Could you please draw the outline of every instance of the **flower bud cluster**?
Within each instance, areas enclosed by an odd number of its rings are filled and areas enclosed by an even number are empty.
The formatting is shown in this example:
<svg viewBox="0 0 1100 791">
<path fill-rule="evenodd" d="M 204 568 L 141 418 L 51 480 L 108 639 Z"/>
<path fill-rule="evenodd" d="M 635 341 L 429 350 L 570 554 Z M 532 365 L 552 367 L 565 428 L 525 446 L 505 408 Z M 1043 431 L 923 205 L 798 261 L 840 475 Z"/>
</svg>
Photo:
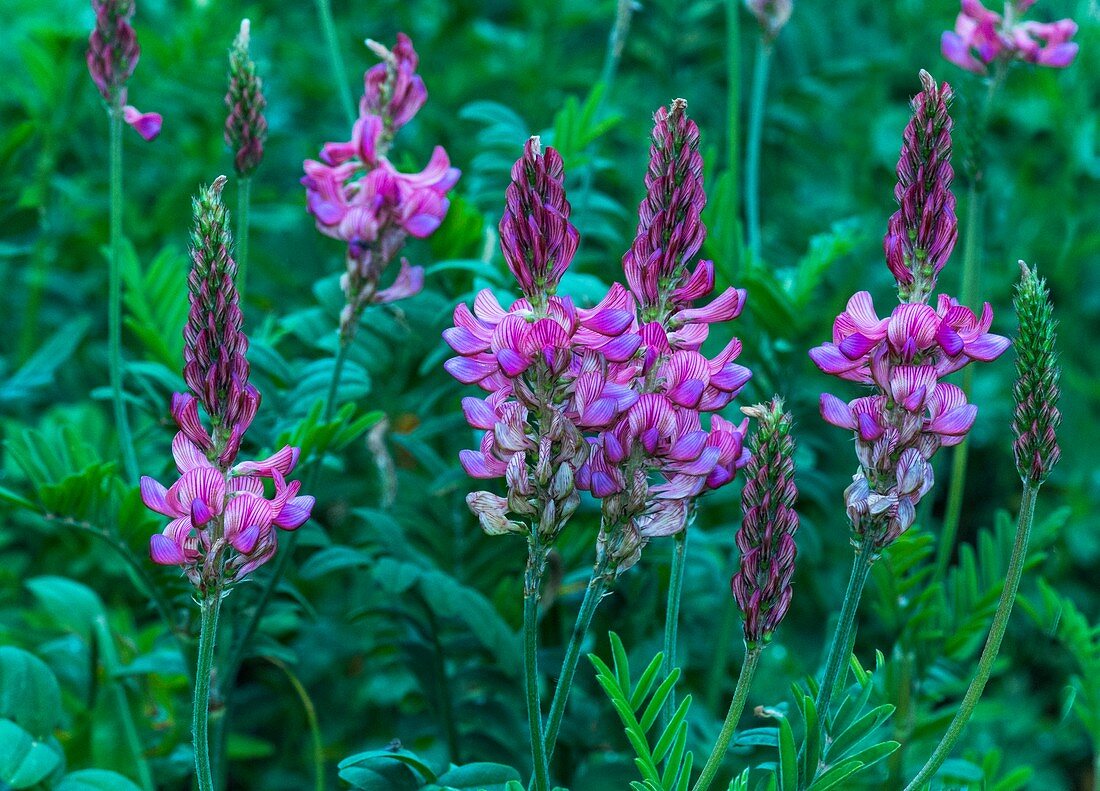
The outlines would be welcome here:
<svg viewBox="0 0 1100 791">
<path fill-rule="evenodd" d="M 154 139 L 161 131 L 162 117 L 157 113 L 143 113 L 127 103 L 127 84 L 134 71 L 140 56 L 140 48 L 131 22 L 135 9 L 134 0 L 91 0 L 95 16 L 95 25 L 90 35 L 86 60 L 91 77 L 111 112 L 117 113 L 147 141 Z"/>
<path fill-rule="evenodd" d="M 883 245 L 887 264 L 899 285 L 899 294 L 904 301 L 925 302 L 935 288 L 937 277 L 953 251 L 957 238 L 958 225 L 951 185 L 954 173 L 951 164 L 953 121 L 948 113 L 954 93 L 947 83 L 938 87 L 927 70 L 920 73 L 923 89 L 912 101 L 912 116 L 904 132 L 901 152 L 897 166 L 898 181 L 894 194 L 900 208 L 890 219 Z"/>
<path fill-rule="evenodd" d="M 500 235 L 505 258 L 524 295 L 506 311 L 487 289 L 476 296 L 472 312 L 460 303 L 444 339 L 460 355 L 446 362 L 447 370 L 462 383 L 476 384 L 491 393 L 484 401 L 468 398 L 462 402 L 469 424 L 486 432 L 478 451 L 462 451 L 461 460 L 468 473 L 477 478 L 505 477 L 509 489 L 505 498 L 478 491 L 467 500 L 490 533 L 527 530 L 508 514 L 524 518 L 552 537 L 576 507 L 575 489 L 587 490 L 604 502 L 600 548 L 609 564 L 619 572 L 635 563 L 647 539 L 683 530 L 695 496 L 726 484 L 747 459 L 740 428 L 714 414 L 704 429 L 700 415 L 723 409 L 748 381 L 751 372 L 734 362 L 742 347 L 735 338 L 712 359 L 699 352 L 712 323 L 736 317 L 744 304 L 744 291 L 729 289 L 704 308 L 694 306 L 714 289 L 714 266 L 706 260 L 689 267 L 706 234 L 698 215 L 704 204 L 697 127 L 687 119 L 683 100 L 658 112 L 636 240 L 623 259 L 628 289 L 616 282 L 596 306 L 584 310 L 554 292 L 577 247 L 577 232 L 570 223 L 561 156 L 531 140 L 514 168 Z"/>
<path fill-rule="evenodd" d="M 941 40 L 942 55 L 949 61 L 968 71 L 985 75 L 989 64 L 996 62 L 1006 63 L 1018 60 L 1047 67 L 1062 68 L 1071 64 L 1078 53 L 1079 45 L 1071 41 L 1078 28 L 1077 24 L 1069 18 L 1049 23 L 1042 23 L 1021 19 L 1035 0 L 1007 0 L 1004 15 L 986 9 L 979 0 L 961 0 L 961 11 L 956 20 L 954 30 L 943 32 Z"/>
<path fill-rule="evenodd" d="M 263 92 L 263 83 L 257 72 L 249 51 L 250 39 L 250 23 L 247 18 L 241 21 L 240 31 L 229 52 L 229 84 L 225 102 L 228 111 L 224 135 L 226 144 L 234 154 L 234 165 L 239 176 L 246 177 L 252 174 L 262 161 L 264 144 L 267 132 L 267 123 L 264 113 L 266 102 Z"/>
<path fill-rule="evenodd" d="M 751 456 L 746 469 L 746 480 L 742 492 L 743 522 L 735 537 L 741 555 L 740 568 L 731 581 L 731 590 L 744 616 L 744 636 L 749 649 L 767 644 L 788 610 L 792 599 L 792 585 L 797 549 L 794 538 L 800 522 L 795 508 L 798 494 L 794 479 L 794 443 L 790 432 L 792 421 L 790 413 L 784 411 L 782 399 L 776 398 L 769 403 L 741 409 L 748 415 L 757 419 L 760 424 L 751 439 Z"/>
<path fill-rule="evenodd" d="M 1059 378 L 1060 374 L 1056 348 L 1056 323 L 1045 280 L 1021 261 L 1022 274 L 1014 302 L 1019 324 L 1019 335 L 1016 343 L 1017 359 L 1017 378 L 1013 392 L 1016 406 L 1013 427 L 1016 437 L 1013 446 L 1017 469 L 1022 479 L 1041 484 L 1061 457 L 1056 432 L 1061 422 L 1061 414 L 1057 406 L 1060 396 Z"/>
<path fill-rule="evenodd" d="M 860 468 L 844 495 L 855 539 L 871 538 L 876 551 L 890 543 L 913 524 L 917 502 L 933 487 L 933 471 L 929 461 L 938 448 L 962 443 L 978 411 L 959 387 L 940 380 L 973 361 L 993 361 L 1011 344 L 1007 338 L 989 332 L 993 317 L 990 305 L 985 303 L 980 317 L 948 295 L 939 294 L 935 308 L 926 303 L 943 259 L 929 267 L 928 247 L 922 247 L 930 216 L 935 216 L 936 238 L 955 239 L 954 212 L 906 212 L 904 198 L 913 192 L 909 172 L 921 173 L 923 195 L 940 195 L 936 202 L 941 208 L 954 204 L 949 197 L 950 166 L 934 167 L 946 162 L 950 149 L 950 121 L 945 116 L 937 122 L 936 145 L 925 145 L 929 126 L 922 135 L 910 134 L 913 124 L 907 129 L 896 193 L 903 202 L 903 209 L 892 218 L 886 246 L 888 264 L 897 278 L 901 302 L 887 318 L 878 318 L 869 292 L 857 292 L 833 324 L 833 340 L 809 351 L 812 359 L 824 373 L 875 387 L 875 393 L 846 403 L 827 393 L 821 395 L 821 414 L 828 423 L 853 431 Z M 930 76 L 923 72 L 924 99 L 913 102 L 916 117 L 925 113 L 933 96 L 941 99 L 949 89 L 938 90 Z M 918 253 L 891 260 L 891 234 L 901 239 Z"/>
<path fill-rule="evenodd" d="M 172 519 L 162 532 L 151 537 L 150 554 L 156 564 L 181 566 L 198 590 L 211 590 L 239 581 L 272 557 L 277 547 L 276 528 L 294 530 L 308 520 L 315 498 L 298 494 L 301 482 L 286 480 L 298 461 L 299 449 L 288 445 L 261 461 L 236 462 L 241 440 L 259 409 L 260 393 L 248 382 L 247 339 L 242 330 L 228 217 L 220 197 L 226 178 L 220 177 L 195 198 L 189 283 L 190 312 L 185 331 L 185 380 L 192 393 L 173 395 L 172 414 L 180 430 L 172 442 L 172 452 L 180 478 L 168 488 L 147 476 L 141 479 L 141 497 L 148 508 Z M 265 480 L 272 480 L 273 496 L 265 495 Z M 200 403 L 211 426 L 205 427 L 199 413 Z"/>
<path fill-rule="evenodd" d="M 389 288 L 378 288 L 384 270 L 397 258 L 408 237 L 425 238 L 438 229 L 450 205 L 446 195 L 460 177 L 441 145 L 436 147 L 426 169 L 410 174 L 399 172 L 387 157 L 394 133 L 414 116 L 428 98 L 423 81 L 415 72 L 419 60 L 408 37 L 400 33 L 393 51 L 371 42 L 373 48 L 384 60 L 365 74 L 365 90 L 350 141 L 324 144 L 319 161 L 309 159 L 304 163 L 307 206 L 321 234 L 347 242 L 347 270 L 341 280 L 347 303 L 341 318 L 341 336 L 346 340 L 354 335 L 361 312 L 367 305 L 391 302 L 417 294 L 423 286 L 424 270 L 401 259 L 399 271 Z"/>
</svg>

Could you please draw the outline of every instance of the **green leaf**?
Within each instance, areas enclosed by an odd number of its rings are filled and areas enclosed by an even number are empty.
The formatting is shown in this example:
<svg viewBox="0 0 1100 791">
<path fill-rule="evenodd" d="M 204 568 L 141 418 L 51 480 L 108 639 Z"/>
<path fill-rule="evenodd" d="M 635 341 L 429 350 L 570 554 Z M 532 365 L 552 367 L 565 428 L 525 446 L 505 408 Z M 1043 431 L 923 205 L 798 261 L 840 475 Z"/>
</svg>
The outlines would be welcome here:
<svg viewBox="0 0 1100 791">
<path fill-rule="evenodd" d="M 335 572 L 368 566 L 375 560 L 374 556 L 361 550 L 350 547 L 338 545 L 322 549 L 314 554 L 303 563 L 299 571 L 299 576 L 303 579 L 309 580 L 321 578 Z"/>
<path fill-rule="evenodd" d="M 427 787 L 425 791 L 437 789 L 453 789 L 457 791 L 506 791 L 506 786 L 509 782 L 520 781 L 521 777 L 518 771 L 512 767 L 494 763 L 480 762 L 455 767 L 436 778 L 436 785 Z"/>
<path fill-rule="evenodd" d="M 29 733 L 10 720 L 0 718 L 0 781 L 9 788 L 18 790 L 32 787 L 46 778 L 62 764 L 62 756 L 57 750 L 45 743 L 37 740 Z"/>
<path fill-rule="evenodd" d="M 798 763 L 796 746 L 792 729 L 786 717 L 779 717 L 779 759 L 778 764 L 779 786 L 782 791 L 797 791 L 798 783 Z"/>
<path fill-rule="evenodd" d="M 96 769 L 87 769 L 71 773 L 65 776 L 59 785 L 55 787 L 54 791 L 142 791 L 139 787 L 125 777 L 114 772 Z"/>
<path fill-rule="evenodd" d="M 77 634 L 86 642 L 90 642 L 94 626 L 97 620 L 107 618 L 103 604 L 95 592 L 81 583 L 60 576 L 41 576 L 30 579 L 25 583 L 27 587 L 60 628 Z"/>
<path fill-rule="evenodd" d="M 30 653 L 14 647 L 0 647 L 0 717 L 10 720 L 25 729 L 33 737 L 40 739 L 48 737 L 59 724 L 62 716 L 60 690 L 57 680 L 46 664 Z"/>
<path fill-rule="evenodd" d="M 85 315 L 79 315 L 66 322 L 64 326 L 42 344 L 34 354 L 16 371 L 0 385 L 0 403 L 10 403 L 26 400 L 35 390 L 45 387 L 51 383 L 57 369 L 69 359 L 86 334 L 91 324 L 91 319 Z"/>
</svg>

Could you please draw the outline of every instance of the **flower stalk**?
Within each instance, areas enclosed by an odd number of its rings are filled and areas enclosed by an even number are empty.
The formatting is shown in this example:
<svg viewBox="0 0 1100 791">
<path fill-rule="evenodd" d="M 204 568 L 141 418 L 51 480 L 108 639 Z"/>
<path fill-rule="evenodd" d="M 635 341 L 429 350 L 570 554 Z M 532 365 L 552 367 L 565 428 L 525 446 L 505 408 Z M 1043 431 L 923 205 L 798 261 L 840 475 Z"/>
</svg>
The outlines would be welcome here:
<svg viewBox="0 0 1100 791">
<path fill-rule="evenodd" d="M 763 649 L 761 645 L 754 648 L 748 648 L 742 666 L 727 714 L 718 737 L 699 778 L 691 791 L 708 791 L 719 769 L 734 734 L 747 700 Z"/>
<path fill-rule="evenodd" d="M 538 664 L 538 606 L 548 550 L 543 546 L 537 529 L 532 531 L 528 539 L 529 553 L 524 579 L 524 602 L 523 615 L 524 671 L 528 721 L 534 773 L 534 791 L 549 791 L 548 759 L 544 741 L 539 685 Z"/>
<path fill-rule="evenodd" d="M 667 677 L 677 665 L 676 653 L 678 625 L 686 559 L 688 528 L 674 535 L 674 539 L 664 632 L 662 673 Z M 660 719 L 662 731 L 667 725 L 675 711 L 675 690 L 670 693 L 662 710 Z"/>
<path fill-rule="evenodd" d="M 211 765 L 208 729 L 211 679 L 214 661 L 214 652 L 219 616 L 223 595 L 219 586 L 204 592 L 200 602 L 201 616 L 193 706 L 192 729 L 198 791 L 214 791 L 215 787 Z"/>
</svg>

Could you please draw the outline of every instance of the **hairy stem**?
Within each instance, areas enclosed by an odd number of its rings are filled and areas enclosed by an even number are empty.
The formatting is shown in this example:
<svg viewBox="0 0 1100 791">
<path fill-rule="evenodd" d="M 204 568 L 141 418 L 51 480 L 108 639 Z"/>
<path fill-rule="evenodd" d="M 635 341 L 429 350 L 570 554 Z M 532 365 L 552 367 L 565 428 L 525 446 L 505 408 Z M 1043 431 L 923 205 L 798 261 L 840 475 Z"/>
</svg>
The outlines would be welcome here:
<svg viewBox="0 0 1100 791">
<path fill-rule="evenodd" d="M 663 673 L 666 677 L 671 673 L 677 662 L 676 654 L 679 614 L 683 585 L 684 570 L 686 565 L 687 535 L 688 531 L 686 528 L 675 535 L 665 621 L 663 649 Z M 661 713 L 660 724 L 662 733 L 675 711 L 675 690 L 669 694 Z"/>
<path fill-rule="evenodd" d="M 828 719 L 828 710 L 835 687 L 841 674 L 841 668 L 846 666 L 855 629 L 855 619 L 864 587 L 872 565 L 876 557 L 873 553 L 873 541 L 869 534 L 855 550 L 849 581 L 827 659 L 826 665 L 821 684 L 815 701 L 815 705 L 820 725 L 824 728 Z"/>
<path fill-rule="evenodd" d="M 760 257 L 761 246 L 759 176 L 763 121 L 765 110 L 768 76 L 771 54 L 771 46 L 762 37 L 758 44 L 755 61 L 750 108 L 748 145 L 746 154 L 745 197 L 749 247 L 754 260 Z"/>
<path fill-rule="evenodd" d="M 113 408 L 119 445 L 127 480 L 132 483 L 138 479 L 139 474 L 126 407 L 123 397 L 122 376 L 121 324 L 122 320 L 122 282 L 121 278 L 123 193 L 122 188 L 122 140 L 123 124 L 122 109 L 113 107 L 109 113 L 110 136 L 109 142 L 110 208 L 110 237 L 108 279 L 108 366 Z"/>
<path fill-rule="evenodd" d="M 533 526 L 529 540 L 529 554 L 524 579 L 523 637 L 524 649 L 524 671 L 528 721 L 533 764 L 535 791 L 549 791 L 550 787 L 542 721 L 539 687 L 538 664 L 538 606 L 547 550 L 542 546 L 537 531 L 537 526 Z"/>
<path fill-rule="evenodd" d="M 763 647 L 756 647 L 747 650 L 728 712 L 718 738 L 697 782 L 692 791 L 707 791 L 719 769 L 746 703 L 751 684 L 757 668 Z"/>
<path fill-rule="evenodd" d="M 237 282 L 238 290 L 242 300 L 246 292 L 249 243 L 251 188 L 252 181 L 251 176 L 242 176 L 238 182 L 237 246 L 236 244 Z"/>
<path fill-rule="evenodd" d="M 740 218 L 740 112 L 741 78 L 740 17 L 741 2 L 737 0 L 726 0 L 726 41 L 727 87 L 727 153 L 726 160 L 729 185 L 729 220 L 731 228 L 725 253 L 731 278 L 739 272 L 742 238 Z"/>
<path fill-rule="evenodd" d="M 548 762 L 553 755 L 561 723 L 571 690 L 573 680 L 584 642 L 595 613 L 611 583 L 607 561 L 601 561 L 596 564 L 589 581 L 568 643 L 547 719 L 544 736 L 545 751 Z"/>
<path fill-rule="evenodd" d="M 211 770 L 208 724 L 211 675 L 213 668 L 214 651 L 222 593 L 218 586 L 205 593 L 200 603 L 201 617 L 193 707 L 192 730 L 197 782 L 199 791 L 213 791 L 215 787 Z"/>
<path fill-rule="evenodd" d="M 929 759 L 914 778 L 906 787 L 906 791 L 915 791 L 931 778 L 947 759 L 960 738 L 975 709 L 989 679 L 1011 616 L 1027 556 L 1028 545 L 1033 522 L 1037 495 L 1041 485 L 1025 480 L 1019 512 L 1016 535 L 1003 589 L 975 674 L 950 725 Z"/>
<path fill-rule="evenodd" d="M 325 40 L 329 61 L 340 102 L 349 125 L 353 124 L 357 116 L 350 87 L 347 82 L 345 68 L 339 45 L 337 33 L 331 10 L 330 0 L 316 0 L 317 13 Z"/>
</svg>

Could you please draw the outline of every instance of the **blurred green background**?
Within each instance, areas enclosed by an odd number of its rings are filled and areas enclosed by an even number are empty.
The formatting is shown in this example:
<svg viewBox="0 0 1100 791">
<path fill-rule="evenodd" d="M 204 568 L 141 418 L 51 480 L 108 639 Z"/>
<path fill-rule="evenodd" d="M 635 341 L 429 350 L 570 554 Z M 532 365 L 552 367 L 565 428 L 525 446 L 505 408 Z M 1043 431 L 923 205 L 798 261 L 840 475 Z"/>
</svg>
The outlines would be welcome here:
<svg viewBox="0 0 1100 791">
<path fill-rule="evenodd" d="M 733 328 L 756 375 L 739 404 L 782 393 L 796 416 L 802 523 L 794 605 L 759 673 L 742 728 L 769 726 L 751 707 L 785 707 L 790 684 L 818 667 L 851 557 L 841 495 L 855 464 L 848 439 L 816 415 L 822 389 L 850 399 L 857 391 L 817 372 L 804 351 L 826 339 L 850 292 L 866 287 L 885 311 L 893 298 L 880 244 L 893 203 L 894 166 L 920 68 L 956 86 L 956 188 L 962 217 L 970 160 L 985 158 L 982 294 L 995 307 L 994 332 L 1015 333 L 1010 294 L 1022 258 L 1048 278 L 1061 327 L 1064 393 L 1063 460 L 1042 492 L 1034 556 L 995 677 L 945 782 L 958 788 L 1092 788 L 1100 717 L 1100 641 L 1087 626 L 1099 619 L 1100 507 L 1100 11 L 1094 1 L 1042 0 L 1031 16 L 1078 19 L 1081 54 L 1068 70 L 1013 69 L 992 110 L 988 136 L 974 133 L 983 83 L 940 58 L 939 37 L 958 13 L 952 0 L 800 2 L 775 45 L 761 156 L 763 251 L 758 261 L 739 250 L 728 141 L 731 95 L 742 136 L 758 28 L 744 9 L 715 0 L 651 0 L 635 5 L 613 82 L 601 83 L 617 3 L 600 0 L 549 2 L 338 2 L 332 5 L 349 82 L 359 94 L 363 71 L 375 62 L 362 41 L 409 33 L 420 55 L 429 103 L 398 138 L 393 157 L 404 169 L 420 168 L 438 143 L 464 173 L 442 230 L 408 248 L 410 261 L 430 267 L 424 294 L 368 314 L 341 397 L 386 420 L 329 458 L 292 573 L 237 684 L 230 721 L 230 788 L 299 789 L 313 782 L 308 709 L 315 710 L 327 784 L 338 788 L 337 760 L 396 740 L 438 765 L 487 759 L 528 771 L 518 657 L 522 544 L 481 534 L 462 500 L 474 485 L 457 465 L 457 451 L 476 442 L 457 405 L 465 390 L 442 371 L 451 308 L 479 287 L 510 288 L 493 236 L 511 164 L 533 132 L 562 151 L 582 247 L 563 289 L 585 303 L 621 275 L 620 260 L 634 233 L 653 110 L 682 95 L 702 131 L 709 195 L 707 256 L 716 258 L 721 282 L 749 287 L 748 309 Z M 83 60 L 93 14 L 88 3 L 7 0 L 0 9 L 0 206 L 0 427 L 5 439 L 0 486 L 35 505 L 0 501 L 0 641 L 37 652 L 61 680 L 66 724 L 59 737 L 72 765 L 133 771 L 118 740 L 119 714 L 96 694 L 104 684 L 122 684 L 161 788 L 188 788 L 188 700 L 179 661 L 123 563 L 98 540 L 35 511 L 101 524 L 112 519 L 139 558 L 156 524 L 102 463 L 115 459 L 106 392 L 107 123 Z M 300 165 L 326 142 L 349 137 L 312 3 L 139 2 L 135 23 L 143 52 L 129 91 L 133 105 L 164 114 L 164 132 L 151 144 L 128 132 L 125 139 L 125 232 L 135 250 L 127 266 L 127 375 L 141 469 L 155 476 L 170 466 L 168 396 L 177 387 L 191 194 L 233 165 L 223 142 L 226 49 L 246 15 L 268 103 L 269 141 L 254 184 L 246 327 L 253 337 L 253 375 L 265 398 L 252 440 L 296 436 L 325 383 L 339 305 L 340 244 L 317 233 L 304 207 Z M 1010 451 L 1012 360 L 1010 355 L 974 371 L 975 424 L 960 541 L 960 572 L 933 588 L 928 576 L 946 494 L 949 453 L 940 454 L 935 494 L 914 528 L 877 568 L 861 616 L 857 652 L 866 666 L 885 656 L 875 696 L 902 706 L 886 729 L 910 742 L 872 784 L 891 788 L 924 761 L 970 676 L 1004 568 L 1019 491 Z M 692 530 L 681 630 L 685 688 L 696 696 L 690 735 L 697 754 L 709 751 L 740 661 L 739 626 L 726 627 L 738 485 L 707 500 Z M 583 663 L 553 770 L 574 791 L 624 787 L 635 776 L 619 722 Z M 591 649 L 607 657 L 607 629 L 615 629 L 639 662 L 659 651 L 670 547 L 658 540 L 599 611 Z M 590 567 L 598 510 L 588 502 L 560 542 L 543 622 L 544 668 L 556 668 Z M 28 583 L 45 574 L 78 579 L 102 599 L 123 671 L 106 668 L 95 635 L 60 617 Z M 189 591 L 172 570 L 149 569 L 173 599 L 182 632 L 195 627 Z M 771 759 L 768 748 L 744 743 L 731 754 L 728 770 Z M 958 291 L 962 239 L 940 287 Z M 246 608 L 256 585 L 233 594 Z"/>
</svg>

